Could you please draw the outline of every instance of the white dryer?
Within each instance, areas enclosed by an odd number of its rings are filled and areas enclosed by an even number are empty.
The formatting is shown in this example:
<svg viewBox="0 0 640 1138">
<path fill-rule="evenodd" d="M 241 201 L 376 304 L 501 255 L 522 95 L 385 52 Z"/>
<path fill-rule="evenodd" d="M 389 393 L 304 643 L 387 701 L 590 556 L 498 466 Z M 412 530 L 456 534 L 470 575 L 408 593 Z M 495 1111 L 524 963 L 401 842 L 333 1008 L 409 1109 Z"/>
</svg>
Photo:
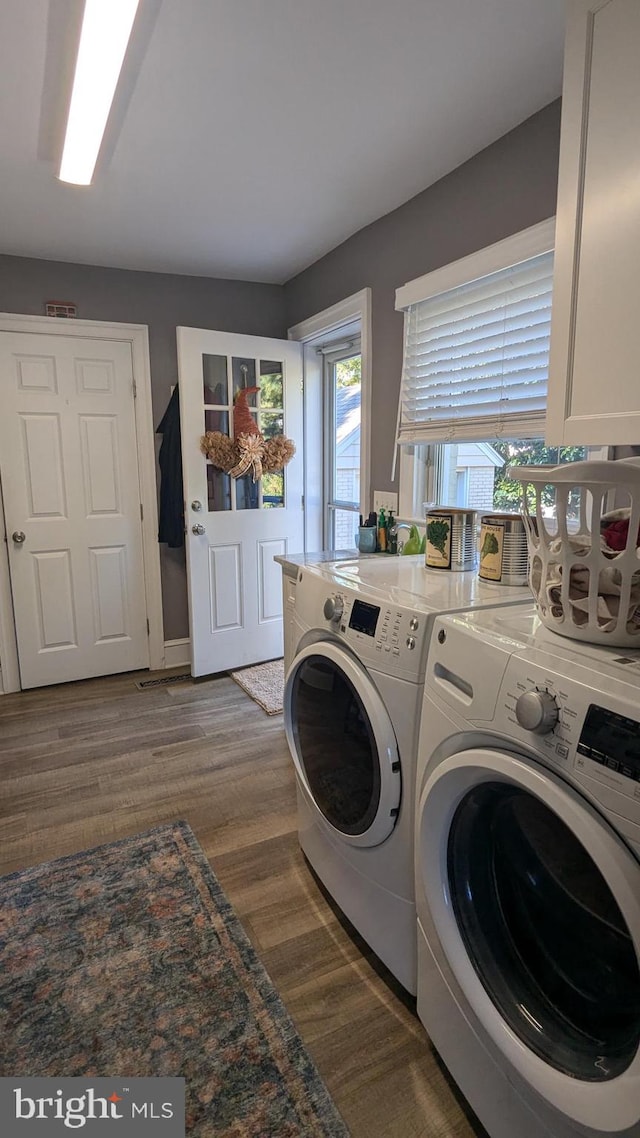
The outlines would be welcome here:
<svg viewBox="0 0 640 1138">
<path fill-rule="evenodd" d="M 413 850 L 415 768 L 428 643 L 435 615 L 465 609 L 472 605 L 509 605 L 530 603 L 529 589 L 508 588 L 479 581 L 473 573 L 453 573 L 425 569 L 423 558 L 390 556 L 304 567 L 298 573 L 294 619 L 295 656 L 286 676 L 284 703 L 285 726 L 297 780 L 299 841 L 308 860 L 340 908 L 398 980 L 413 995 L 416 990 L 416 937 Z"/>
<path fill-rule="evenodd" d="M 427 668 L 417 771 L 416 818 L 416 900 L 418 923 L 418 1013 L 438 1052 L 492 1138 L 640 1138 L 640 654 L 574 643 L 542 628 L 532 607 L 437 618 Z"/>
</svg>

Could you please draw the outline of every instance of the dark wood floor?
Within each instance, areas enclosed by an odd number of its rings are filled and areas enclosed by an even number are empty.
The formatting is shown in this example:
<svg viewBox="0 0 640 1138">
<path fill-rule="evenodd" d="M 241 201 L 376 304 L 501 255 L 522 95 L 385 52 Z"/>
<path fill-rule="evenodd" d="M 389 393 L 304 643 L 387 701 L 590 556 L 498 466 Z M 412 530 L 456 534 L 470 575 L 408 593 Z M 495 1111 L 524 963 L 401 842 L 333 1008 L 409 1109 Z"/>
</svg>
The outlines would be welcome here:
<svg viewBox="0 0 640 1138">
<path fill-rule="evenodd" d="M 472 1138 L 476 1132 L 431 1048 L 412 1006 L 326 898 L 302 857 L 297 843 L 294 780 L 280 714 L 269 718 L 229 677 L 140 689 L 135 684 L 149 675 L 136 673 L 0 697 L 0 874 L 145 830 L 166 820 L 188 820 L 280 993 L 355 1138 Z"/>
</svg>

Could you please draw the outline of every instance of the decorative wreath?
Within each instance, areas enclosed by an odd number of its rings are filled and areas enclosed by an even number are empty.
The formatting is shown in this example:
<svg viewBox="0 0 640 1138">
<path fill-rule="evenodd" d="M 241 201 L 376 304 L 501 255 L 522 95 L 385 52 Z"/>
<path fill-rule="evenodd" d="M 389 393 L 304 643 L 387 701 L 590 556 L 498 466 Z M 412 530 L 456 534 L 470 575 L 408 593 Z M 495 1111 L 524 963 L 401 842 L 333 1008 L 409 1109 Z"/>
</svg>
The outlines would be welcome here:
<svg viewBox="0 0 640 1138">
<path fill-rule="evenodd" d="M 255 386 L 241 389 L 235 397 L 233 414 L 234 430 L 234 439 L 218 431 L 207 431 L 200 441 L 201 450 L 215 467 L 237 478 L 251 471 L 254 483 L 264 474 L 279 472 L 291 461 L 296 449 L 294 442 L 281 434 L 265 440 L 248 406 L 247 395 L 261 389 Z"/>
</svg>

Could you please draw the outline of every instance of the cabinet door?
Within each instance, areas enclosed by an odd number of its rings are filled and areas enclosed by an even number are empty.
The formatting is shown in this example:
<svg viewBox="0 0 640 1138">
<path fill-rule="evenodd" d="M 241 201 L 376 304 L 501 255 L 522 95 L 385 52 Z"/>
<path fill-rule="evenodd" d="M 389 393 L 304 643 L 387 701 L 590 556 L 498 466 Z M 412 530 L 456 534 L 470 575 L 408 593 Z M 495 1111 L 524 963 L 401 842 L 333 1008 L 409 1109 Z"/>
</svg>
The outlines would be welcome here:
<svg viewBox="0 0 640 1138">
<path fill-rule="evenodd" d="M 569 0 L 566 39 L 547 426 L 548 444 L 636 444 L 640 442 L 640 191 L 640 3 L 636 0 Z"/>
</svg>

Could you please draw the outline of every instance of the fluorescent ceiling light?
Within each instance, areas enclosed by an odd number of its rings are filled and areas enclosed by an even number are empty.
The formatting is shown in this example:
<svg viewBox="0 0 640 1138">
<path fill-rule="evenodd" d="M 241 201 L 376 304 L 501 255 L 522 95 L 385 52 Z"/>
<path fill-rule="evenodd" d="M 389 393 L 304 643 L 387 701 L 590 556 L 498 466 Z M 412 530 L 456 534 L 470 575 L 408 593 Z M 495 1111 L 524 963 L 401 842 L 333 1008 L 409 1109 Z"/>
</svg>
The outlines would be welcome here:
<svg viewBox="0 0 640 1138">
<path fill-rule="evenodd" d="M 65 140 L 59 175 L 60 180 L 80 185 L 90 185 L 128 43 L 139 0 L 86 0 Z"/>
</svg>

